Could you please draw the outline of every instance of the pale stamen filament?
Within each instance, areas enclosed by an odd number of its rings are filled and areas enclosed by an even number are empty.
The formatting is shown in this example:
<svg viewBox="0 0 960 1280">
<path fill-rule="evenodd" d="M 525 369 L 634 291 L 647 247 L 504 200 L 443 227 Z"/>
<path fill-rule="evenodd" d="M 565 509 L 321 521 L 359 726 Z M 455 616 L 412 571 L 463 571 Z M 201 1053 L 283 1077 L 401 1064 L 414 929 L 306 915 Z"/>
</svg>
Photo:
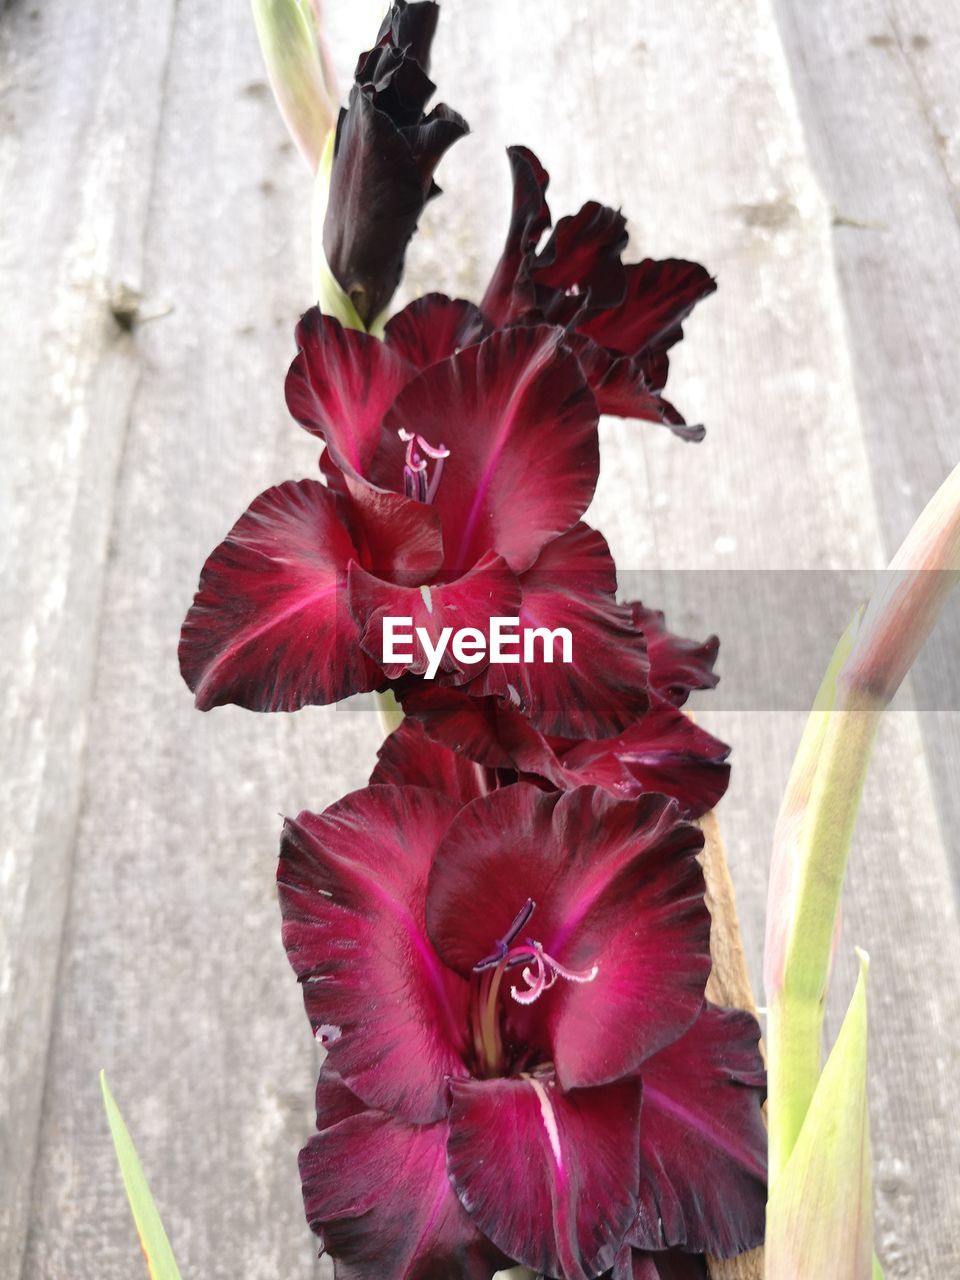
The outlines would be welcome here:
<svg viewBox="0 0 960 1280">
<path fill-rule="evenodd" d="M 531 947 L 532 954 L 528 957 L 535 967 L 525 966 L 521 975 L 526 985 L 526 989 L 521 989 L 516 986 L 511 987 L 511 995 L 516 1002 L 525 1005 L 533 1004 L 545 990 L 549 990 L 559 978 L 579 984 L 590 983 L 596 978 L 599 970 L 596 964 L 585 970 L 576 970 L 565 967 L 546 953 L 539 942 L 532 942 Z"/>
</svg>

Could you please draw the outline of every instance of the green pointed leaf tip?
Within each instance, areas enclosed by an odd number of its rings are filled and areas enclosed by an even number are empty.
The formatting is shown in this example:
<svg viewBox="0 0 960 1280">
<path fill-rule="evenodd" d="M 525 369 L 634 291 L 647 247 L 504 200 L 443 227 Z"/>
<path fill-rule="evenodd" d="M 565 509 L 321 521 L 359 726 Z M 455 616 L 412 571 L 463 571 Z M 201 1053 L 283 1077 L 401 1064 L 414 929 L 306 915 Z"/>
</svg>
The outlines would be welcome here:
<svg viewBox="0 0 960 1280">
<path fill-rule="evenodd" d="M 879 1273 L 872 1246 L 872 1194 L 866 1084 L 867 1074 L 867 1011 L 866 984 L 869 961 L 865 953 L 859 951 L 860 974 L 837 1040 L 828 1058 L 793 1151 L 785 1167 L 772 1186 L 768 1203 L 765 1257 L 765 1280 L 819 1280 L 828 1275 L 835 1280 L 876 1280 Z"/>
<path fill-rule="evenodd" d="M 151 1280 L 182 1280 L 167 1236 L 142 1169 L 137 1153 L 120 1111 L 109 1088 L 105 1073 L 101 1071 L 100 1080 L 107 1117 L 124 1185 Z"/>
</svg>

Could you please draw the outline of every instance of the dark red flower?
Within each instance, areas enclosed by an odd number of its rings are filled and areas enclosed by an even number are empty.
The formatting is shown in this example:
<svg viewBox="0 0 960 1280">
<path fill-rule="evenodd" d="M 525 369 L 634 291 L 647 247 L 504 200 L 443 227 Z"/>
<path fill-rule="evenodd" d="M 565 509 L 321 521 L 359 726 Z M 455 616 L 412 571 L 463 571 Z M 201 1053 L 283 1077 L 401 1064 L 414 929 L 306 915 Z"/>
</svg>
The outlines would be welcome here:
<svg viewBox="0 0 960 1280">
<path fill-rule="evenodd" d="M 322 815 L 303 814 L 285 826 L 278 877 L 285 943 L 316 1035 L 329 1051 L 318 1095 L 318 1129 L 301 1158 L 307 1216 L 335 1260 L 337 1280 L 387 1275 L 408 1277 L 477 1276 L 509 1259 L 561 1280 L 590 1280 L 611 1269 L 627 1248 L 650 1249 L 651 1213 L 663 1216 L 663 1243 L 721 1252 L 758 1243 L 764 1215 L 762 1085 L 754 1020 L 704 1007 L 709 927 L 697 857 L 703 837 L 661 796 L 623 803 L 592 787 L 562 794 L 515 782 L 464 804 L 434 789 L 376 785 L 347 797 Z"/>
<path fill-rule="evenodd" d="M 519 617 L 521 626 L 569 629 L 573 638 L 571 662 L 547 662 L 542 644 L 510 666 L 500 666 L 446 652 L 436 682 L 467 688 L 472 696 L 492 695 L 518 709 L 543 731 L 587 738 L 623 729 L 647 707 L 645 641 L 628 608 L 615 603 L 615 570 L 603 537 L 579 522 L 596 485 L 599 461 L 596 404 L 556 325 L 517 327 L 485 335 L 485 321 L 472 305 L 432 295 L 405 309 L 387 325 L 383 343 L 311 310 L 296 331 L 300 350 L 287 379 L 287 401 L 295 419 L 326 442 L 322 466 L 326 479 L 289 482 L 260 496 L 208 560 L 181 638 L 181 669 L 202 710 L 231 701 L 258 710 L 289 710 L 376 687 L 427 667 L 427 643 L 414 642 L 409 662 L 385 660 L 383 618 L 412 617 L 434 646 L 445 627 L 474 627 L 488 640 L 491 617 Z"/>
<path fill-rule="evenodd" d="M 626 1247 L 620 1253 L 610 1274 L 610 1280 L 708 1280 L 708 1272 L 705 1257 L 675 1249 L 654 1252 L 637 1250 Z"/>
<path fill-rule="evenodd" d="M 348 107 L 340 112 L 336 133 L 328 203 L 323 228 L 323 248 L 332 273 L 354 305 L 363 323 L 369 325 L 384 311 L 400 280 L 405 252 L 425 204 L 440 192 L 432 176 L 445 150 L 468 132 L 467 122 L 443 103 L 425 114 L 426 105 L 436 88 L 428 76 L 430 49 L 439 14 L 438 5 L 427 0 L 395 0 L 382 25 L 374 48 L 360 55 Z"/>
<path fill-rule="evenodd" d="M 534 154 L 523 146 L 508 149 L 514 182 L 513 208 L 505 248 L 480 307 L 494 326 L 548 322 L 565 327 L 567 343 L 577 356 L 602 413 L 660 421 L 684 439 L 701 440 L 704 428 L 690 425 L 661 394 L 668 378 L 668 350 L 682 338 L 682 323 L 698 301 L 715 290 L 715 281 L 700 264 L 675 259 L 622 264 L 620 255 L 627 242 L 626 221 L 619 212 L 590 201 L 575 215 L 561 219 L 542 249 L 539 242 L 552 221 L 545 197 L 549 176 Z"/>
<path fill-rule="evenodd" d="M 642 632 L 645 638 L 650 666 L 650 684 L 659 694 L 678 707 L 684 704 L 692 691 L 714 689 L 720 678 L 714 669 L 719 650 L 719 641 L 715 634 L 700 642 L 678 636 L 667 629 L 663 612 L 648 608 L 639 601 L 629 605 L 634 623 Z"/>
<path fill-rule="evenodd" d="M 607 738 L 573 739 L 541 733 L 505 700 L 479 699 L 454 688 L 433 689 L 411 684 L 401 692 L 406 713 L 419 723 L 420 730 L 407 721 L 381 747 L 380 762 L 370 781 L 426 782 L 428 772 L 449 774 L 453 768 L 446 756 L 465 756 L 480 768 L 506 778 L 527 777 L 566 791 L 580 785 L 597 785 L 622 798 L 655 791 L 677 799 L 686 818 L 698 818 L 717 805 L 729 782 L 728 747 L 696 724 L 678 708 L 693 689 L 713 688 L 718 678 L 712 669 L 719 647 L 715 636 L 700 644 L 668 632 L 662 614 L 638 604 L 627 606 L 647 642 L 649 664 L 649 708 L 622 732 Z M 418 776 L 404 776 L 414 759 L 425 762 L 415 766 Z"/>
</svg>

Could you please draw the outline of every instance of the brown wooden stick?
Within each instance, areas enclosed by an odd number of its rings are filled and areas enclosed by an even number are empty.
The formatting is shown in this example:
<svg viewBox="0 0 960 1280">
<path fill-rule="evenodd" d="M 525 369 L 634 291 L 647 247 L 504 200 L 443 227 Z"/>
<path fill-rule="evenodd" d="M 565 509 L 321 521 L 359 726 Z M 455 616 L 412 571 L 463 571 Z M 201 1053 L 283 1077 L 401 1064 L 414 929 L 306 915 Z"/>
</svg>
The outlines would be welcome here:
<svg viewBox="0 0 960 1280">
<path fill-rule="evenodd" d="M 736 907 L 735 895 L 716 816 L 711 812 L 701 820 L 705 843 L 701 861 L 706 882 L 706 901 L 712 917 L 711 940 L 712 971 L 707 983 L 706 992 L 708 999 L 719 1006 L 743 1008 L 755 1014 L 757 1010 L 749 979 Z M 711 1280 L 763 1280 L 763 1252 L 762 1248 L 732 1259 L 707 1258 Z"/>
</svg>

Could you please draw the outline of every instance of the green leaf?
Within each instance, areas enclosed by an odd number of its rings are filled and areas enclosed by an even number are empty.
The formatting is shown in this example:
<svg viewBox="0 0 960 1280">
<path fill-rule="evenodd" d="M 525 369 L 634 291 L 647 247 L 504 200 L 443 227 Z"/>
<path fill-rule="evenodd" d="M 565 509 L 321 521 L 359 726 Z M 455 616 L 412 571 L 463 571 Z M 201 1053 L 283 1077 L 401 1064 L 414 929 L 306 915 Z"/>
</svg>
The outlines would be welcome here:
<svg viewBox="0 0 960 1280">
<path fill-rule="evenodd" d="M 860 975 L 839 1034 L 825 1066 L 794 1148 L 785 1166 L 771 1187 L 768 1201 L 765 1258 L 765 1280 L 821 1280 L 825 1275 L 840 1280 L 876 1280 L 877 1268 L 872 1249 L 872 1198 L 867 1091 L 867 1012 L 866 989 L 868 958 L 860 951 Z"/>
<path fill-rule="evenodd" d="M 101 1071 L 100 1080 L 107 1117 L 124 1185 L 151 1280 L 182 1280 L 167 1236 L 142 1169 L 137 1153 L 122 1116 L 107 1083 L 105 1072 Z"/>
</svg>

